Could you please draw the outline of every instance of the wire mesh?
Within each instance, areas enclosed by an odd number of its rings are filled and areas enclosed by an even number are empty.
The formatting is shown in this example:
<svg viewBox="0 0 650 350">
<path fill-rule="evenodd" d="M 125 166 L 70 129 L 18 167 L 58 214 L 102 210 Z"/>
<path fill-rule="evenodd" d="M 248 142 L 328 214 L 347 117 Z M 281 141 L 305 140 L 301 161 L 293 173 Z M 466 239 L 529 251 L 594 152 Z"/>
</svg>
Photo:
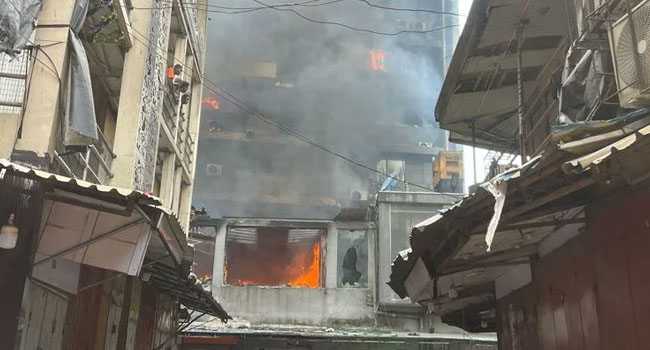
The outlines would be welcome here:
<svg viewBox="0 0 650 350">
<path fill-rule="evenodd" d="M 26 74 L 29 61 L 29 52 L 23 51 L 14 57 L 0 52 L 0 113 L 15 114 L 20 114 L 22 110 L 23 97 L 25 92 Z"/>
</svg>

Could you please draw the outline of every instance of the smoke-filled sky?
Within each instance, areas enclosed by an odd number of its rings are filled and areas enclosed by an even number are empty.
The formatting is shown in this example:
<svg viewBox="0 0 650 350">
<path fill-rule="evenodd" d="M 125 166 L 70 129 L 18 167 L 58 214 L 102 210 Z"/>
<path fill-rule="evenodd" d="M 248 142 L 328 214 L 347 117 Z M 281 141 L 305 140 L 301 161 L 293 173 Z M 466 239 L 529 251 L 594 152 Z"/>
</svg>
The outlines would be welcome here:
<svg viewBox="0 0 650 350">
<path fill-rule="evenodd" d="M 443 59 L 449 59 L 452 53 L 443 49 L 443 30 L 427 34 L 407 34 L 389 36 L 366 33 L 331 25 L 312 23 L 290 12 L 266 8 L 239 14 L 209 13 L 205 74 L 211 79 L 270 119 L 295 130 L 329 149 L 374 168 L 377 164 L 378 155 L 392 145 L 416 146 L 422 142 L 444 148 L 444 134 L 431 129 L 435 125 L 433 111 L 443 77 Z M 200 141 L 200 157 L 222 165 L 225 172 L 237 163 L 239 168 L 246 167 L 246 161 L 253 163 L 269 162 L 265 165 L 250 164 L 254 175 L 241 173 L 218 180 L 221 189 L 228 188 L 239 194 L 269 195 L 288 190 L 278 185 L 272 174 L 294 178 L 292 191 L 323 197 L 323 192 L 331 192 L 330 198 L 344 199 L 352 188 L 364 186 L 367 171 L 310 146 L 296 148 L 274 146 L 261 153 L 246 145 L 227 146 L 220 149 L 207 149 L 208 143 Z M 396 11 L 374 8 L 358 0 L 320 0 L 297 6 L 276 8 L 285 10 L 290 8 L 311 19 L 340 23 L 353 27 L 388 33 L 404 30 L 429 30 L 460 22 L 459 17 L 412 11 Z M 213 128 L 242 132 L 259 133 L 245 113 L 207 90 L 205 95 L 220 99 L 220 111 L 205 111 L 203 121 L 208 117 L 215 118 L 220 123 Z M 372 4 L 405 8 L 443 10 L 437 1 L 409 0 L 393 1 L 371 0 Z M 253 0 L 210 0 L 211 11 L 238 12 L 225 7 L 253 8 L 262 6 Z M 297 1 L 261 0 L 268 5 L 289 4 Z M 264 77 L 250 77 L 252 71 Z M 230 178 L 233 183 L 223 184 L 226 178 Z M 449 30 L 460 31 L 459 26 Z"/>
</svg>

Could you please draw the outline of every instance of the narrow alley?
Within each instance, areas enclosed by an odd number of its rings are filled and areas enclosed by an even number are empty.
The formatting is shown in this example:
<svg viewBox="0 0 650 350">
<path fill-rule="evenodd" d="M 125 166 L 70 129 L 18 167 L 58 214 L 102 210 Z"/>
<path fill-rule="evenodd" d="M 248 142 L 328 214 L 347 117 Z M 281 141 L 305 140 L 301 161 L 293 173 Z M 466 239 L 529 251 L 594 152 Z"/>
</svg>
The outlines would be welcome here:
<svg viewBox="0 0 650 350">
<path fill-rule="evenodd" d="M 649 0 L 0 0 L 0 294 L 0 350 L 471 350 L 650 349 L 650 254 L 650 57 Z"/>
</svg>

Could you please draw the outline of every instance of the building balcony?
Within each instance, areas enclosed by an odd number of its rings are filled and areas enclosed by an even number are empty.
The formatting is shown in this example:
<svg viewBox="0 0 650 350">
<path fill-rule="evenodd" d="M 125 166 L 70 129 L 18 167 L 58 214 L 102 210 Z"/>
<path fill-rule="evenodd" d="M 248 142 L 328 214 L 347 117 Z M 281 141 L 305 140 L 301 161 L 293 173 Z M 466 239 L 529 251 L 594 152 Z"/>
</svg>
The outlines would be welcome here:
<svg viewBox="0 0 650 350">
<path fill-rule="evenodd" d="M 106 138 L 99 127 L 97 127 L 99 140 L 96 144 L 83 147 L 68 148 L 64 146 L 62 142 L 58 143 L 55 150 L 53 151 L 55 164 L 58 168 L 58 173 L 63 174 L 69 177 L 86 181 L 103 185 L 107 185 L 114 176 L 111 170 L 112 161 L 116 156 Z"/>
<path fill-rule="evenodd" d="M 198 77 L 203 66 L 203 60 L 204 40 L 201 28 L 199 24 L 198 12 L 197 8 L 199 4 L 197 0 L 178 0 L 178 17 L 182 31 L 187 35 L 191 52 L 194 59 L 194 67 L 197 68 L 194 75 Z"/>
<path fill-rule="evenodd" d="M 180 104 L 183 94 L 176 94 L 173 90 L 173 86 L 170 80 L 167 80 L 164 91 L 161 129 L 160 133 L 159 150 L 175 154 L 177 162 L 183 169 L 183 176 L 187 183 L 191 182 L 191 171 L 194 158 L 194 147 L 195 141 L 188 132 L 188 122 L 186 112 L 181 108 Z"/>
</svg>

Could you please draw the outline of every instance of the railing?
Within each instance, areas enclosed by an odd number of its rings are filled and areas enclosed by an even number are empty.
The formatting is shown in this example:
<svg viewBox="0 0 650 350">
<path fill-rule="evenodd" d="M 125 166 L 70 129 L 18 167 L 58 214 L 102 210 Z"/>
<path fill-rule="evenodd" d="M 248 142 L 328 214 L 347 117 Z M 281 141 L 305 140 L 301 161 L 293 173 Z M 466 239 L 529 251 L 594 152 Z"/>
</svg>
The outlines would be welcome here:
<svg viewBox="0 0 650 350">
<path fill-rule="evenodd" d="M 185 138 L 185 144 L 183 153 L 184 161 L 188 166 L 191 170 L 191 168 L 193 161 L 193 147 L 195 142 L 189 133 Z"/>
<path fill-rule="evenodd" d="M 175 123 L 177 111 L 177 106 L 176 99 L 174 95 L 173 88 L 170 79 L 166 79 L 166 83 L 164 88 L 163 107 L 162 113 L 163 119 L 167 127 L 172 134 L 172 136 L 175 132 Z"/>
<path fill-rule="evenodd" d="M 165 87 L 163 102 L 162 118 L 170 134 L 169 143 L 174 144 L 177 157 L 181 161 L 189 168 L 193 162 L 193 147 L 195 142 L 191 137 L 187 129 L 188 125 L 187 120 L 188 116 L 181 113 L 181 109 L 178 101 L 182 100 L 182 94 L 176 97 L 173 91 L 173 85 L 168 78 Z"/>
<path fill-rule="evenodd" d="M 182 15 L 187 26 L 188 35 L 194 55 L 200 67 L 202 66 L 203 54 L 203 39 L 198 21 L 198 12 L 197 10 L 198 4 L 197 0 L 179 0 Z"/>
<path fill-rule="evenodd" d="M 61 143 L 54 152 L 54 158 L 57 164 L 60 168 L 60 172 L 70 177 L 99 184 L 108 184 L 110 180 L 114 175 L 111 170 L 112 162 L 116 157 L 110 145 L 99 127 L 97 127 L 99 142 L 95 145 L 91 145 L 83 147 L 68 149 Z"/>
</svg>

